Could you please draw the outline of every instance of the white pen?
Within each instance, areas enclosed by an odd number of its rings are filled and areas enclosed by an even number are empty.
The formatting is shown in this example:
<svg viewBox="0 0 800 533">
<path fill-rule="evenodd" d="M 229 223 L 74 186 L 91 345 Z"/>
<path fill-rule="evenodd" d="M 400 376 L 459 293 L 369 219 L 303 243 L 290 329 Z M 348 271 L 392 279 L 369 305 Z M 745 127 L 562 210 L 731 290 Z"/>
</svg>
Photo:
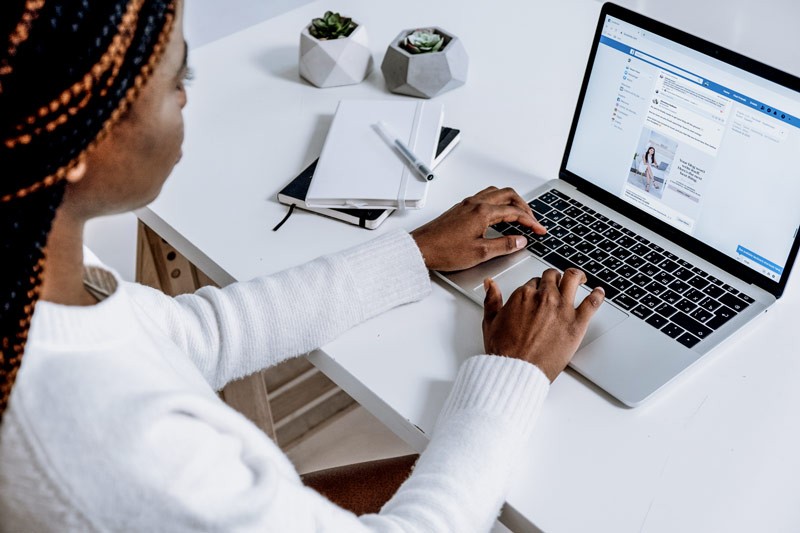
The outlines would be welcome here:
<svg viewBox="0 0 800 533">
<path fill-rule="evenodd" d="M 373 126 L 379 134 L 391 147 L 396 148 L 399 153 L 411 164 L 416 172 L 425 180 L 432 181 L 435 177 L 430 168 L 417 157 L 406 144 L 401 141 L 395 134 L 394 135 L 384 121 L 380 121 Z"/>
</svg>

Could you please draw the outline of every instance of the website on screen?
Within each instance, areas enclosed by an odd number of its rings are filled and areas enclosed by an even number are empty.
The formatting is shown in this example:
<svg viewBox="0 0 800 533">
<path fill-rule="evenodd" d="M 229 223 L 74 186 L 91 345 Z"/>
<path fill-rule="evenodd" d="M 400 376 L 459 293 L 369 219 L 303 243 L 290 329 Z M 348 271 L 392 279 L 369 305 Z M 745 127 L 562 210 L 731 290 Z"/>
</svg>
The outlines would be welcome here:
<svg viewBox="0 0 800 533">
<path fill-rule="evenodd" d="M 800 94 L 720 62 L 612 17 L 607 17 L 566 169 L 618 196 L 634 206 L 700 240 L 774 280 L 780 279 L 800 221 L 797 199 L 800 195 L 800 138 Z"/>
</svg>

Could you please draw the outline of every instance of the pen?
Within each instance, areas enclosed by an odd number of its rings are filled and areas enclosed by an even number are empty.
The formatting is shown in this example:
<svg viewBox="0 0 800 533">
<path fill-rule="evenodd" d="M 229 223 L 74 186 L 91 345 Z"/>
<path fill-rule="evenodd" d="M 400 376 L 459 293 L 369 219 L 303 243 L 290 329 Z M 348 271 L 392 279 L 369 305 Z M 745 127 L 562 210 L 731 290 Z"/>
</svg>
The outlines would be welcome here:
<svg viewBox="0 0 800 533">
<path fill-rule="evenodd" d="M 391 132 L 385 122 L 379 120 L 374 126 L 381 137 L 392 147 L 396 148 L 399 153 L 409 162 L 417 173 L 424 179 L 431 182 L 435 177 L 430 168 L 417 157 L 406 144 L 401 141 L 398 137 Z"/>
</svg>

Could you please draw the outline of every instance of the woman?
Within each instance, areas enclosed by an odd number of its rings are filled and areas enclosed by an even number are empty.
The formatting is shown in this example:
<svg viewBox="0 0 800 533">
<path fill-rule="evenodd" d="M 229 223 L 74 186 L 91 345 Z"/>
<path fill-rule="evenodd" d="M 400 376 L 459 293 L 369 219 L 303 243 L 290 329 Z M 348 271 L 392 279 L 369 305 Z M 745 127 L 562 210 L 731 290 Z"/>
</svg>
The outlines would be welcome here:
<svg viewBox="0 0 800 533">
<path fill-rule="evenodd" d="M 643 155 L 643 160 L 642 167 L 646 180 L 646 185 L 645 190 L 649 193 L 651 182 L 657 190 L 658 188 L 658 183 L 654 182 L 653 167 L 658 167 L 658 164 L 655 159 L 655 149 L 651 145 Z"/>
<path fill-rule="evenodd" d="M 455 271 L 526 246 L 521 235 L 488 240 L 482 236 L 489 223 L 517 221 L 543 234 L 526 203 L 511 190 L 486 189 L 411 234 L 395 231 L 363 245 L 282 273 L 174 299 L 146 287 L 122 282 L 114 274 L 104 294 L 86 285 L 84 262 L 81 233 L 87 219 L 133 209 L 153 200 L 181 153 L 186 57 L 180 0 L 153 0 L 7 0 L 0 4 L 0 35 L 8 37 L 0 51 L 0 231 L 3 265 L 0 281 L 0 414 L 0 531 L 320 531 L 419 530 L 487 531 L 498 513 L 515 461 L 519 460 L 549 385 L 570 360 L 604 294 L 598 288 L 576 310 L 571 303 L 584 274 L 569 269 L 562 277 L 553 269 L 514 292 L 504 306 L 498 287 L 488 280 L 483 328 L 486 354 L 469 358 L 462 367 L 430 443 L 410 476 L 378 513 L 357 517 L 304 486 L 286 457 L 263 433 L 220 401 L 214 392 L 230 381 L 320 346 L 351 326 L 392 307 L 424 297 L 430 289 L 427 268 Z"/>
</svg>

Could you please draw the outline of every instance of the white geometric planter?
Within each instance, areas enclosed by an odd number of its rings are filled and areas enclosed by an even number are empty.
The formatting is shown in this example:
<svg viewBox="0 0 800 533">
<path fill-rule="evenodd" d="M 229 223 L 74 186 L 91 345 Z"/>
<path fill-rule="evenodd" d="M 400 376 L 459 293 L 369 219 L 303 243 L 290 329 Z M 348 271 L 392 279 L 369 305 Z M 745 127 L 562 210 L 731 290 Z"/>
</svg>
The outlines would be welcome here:
<svg viewBox="0 0 800 533">
<path fill-rule="evenodd" d="M 381 67 L 388 89 L 392 92 L 424 98 L 431 98 L 462 85 L 466 82 L 468 71 L 468 56 L 460 39 L 438 27 L 434 27 L 437 33 L 445 37 L 445 43 L 442 49 L 436 52 L 411 54 L 399 45 L 414 29 L 404 30 L 389 45 Z"/>
<path fill-rule="evenodd" d="M 301 32 L 300 43 L 299 72 L 301 77 L 318 87 L 330 87 L 348 85 L 359 83 L 364 80 L 371 70 L 373 65 L 373 59 L 369 48 L 367 35 L 365 27 L 359 24 L 347 38 L 327 40 L 320 40 L 310 34 L 308 26 Z"/>
</svg>

